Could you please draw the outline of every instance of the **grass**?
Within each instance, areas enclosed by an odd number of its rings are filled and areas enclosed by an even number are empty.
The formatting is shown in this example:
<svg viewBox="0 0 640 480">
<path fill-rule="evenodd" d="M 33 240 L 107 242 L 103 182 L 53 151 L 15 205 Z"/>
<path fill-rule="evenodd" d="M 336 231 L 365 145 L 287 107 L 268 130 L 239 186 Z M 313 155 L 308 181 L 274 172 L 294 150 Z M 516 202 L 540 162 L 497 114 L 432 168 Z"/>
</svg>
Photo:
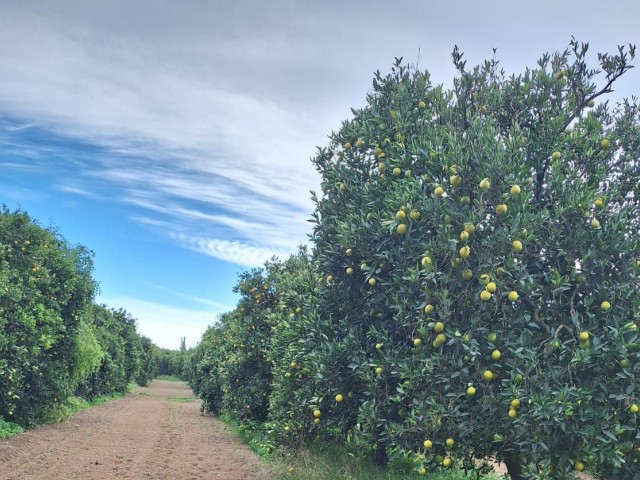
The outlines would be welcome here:
<svg viewBox="0 0 640 480">
<path fill-rule="evenodd" d="M 345 444 L 318 441 L 292 454 L 284 461 L 276 462 L 276 473 L 273 480 L 320 480 L 329 479 L 362 480 L 415 480 L 420 477 L 429 480 L 478 480 L 478 475 L 472 472 L 468 473 L 457 469 L 441 470 L 428 473 L 424 476 L 419 476 L 412 463 L 406 460 L 392 461 L 386 469 L 382 469 L 374 465 L 370 457 L 351 449 Z M 488 475 L 480 477 L 484 480 L 498 480 L 497 476 Z"/>
<path fill-rule="evenodd" d="M 176 382 L 182 382 L 184 381 L 180 378 L 176 376 L 172 375 L 161 375 L 159 376 L 154 379 L 159 380 Z"/>
<path fill-rule="evenodd" d="M 257 423 L 238 424 L 232 417 L 223 414 L 219 418 L 234 429 L 248 446 L 260 456 L 269 460 L 275 473 L 272 480 L 322 480 L 333 479 L 356 480 L 415 480 L 420 477 L 429 480 L 479 480 L 477 474 L 454 469 L 429 473 L 425 476 L 419 476 L 413 464 L 408 460 L 401 459 L 390 463 L 385 470 L 374 465 L 370 456 L 349 446 L 345 443 L 322 440 L 315 441 L 301 449 L 285 451 L 278 447 Z M 497 475 L 483 475 L 482 480 L 499 480 Z"/>
<path fill-rule="evenodd" d="M 11 422 L 7 422 L 0 418 L 0 439 L 5 439 L 19 434 L 23 432 L 23 429 L 18 424 Z"/>
<path fill-rule="evenodd" d="M 274 460 L 275 458 L 273 454 L 277 447 L 260 426 L 260 424 L 255 422 L 248 422 L 240 425 L 235 419 L 228 415 L 223 413 L 218 418 L 225 423 L 233 428 L 245 443 L 256 453 L 260 456 L 267 459 Z"/>
<path fill-rule="evenodd" d="M 68 398 L 65 402 L 53 408 L 46 412 L 41 423 L 46 424 L 57 423 L 68 420 L 72 415 L 79 411 L 103 404 L 111 400 L 122 397 L 125 394 L 119 393 L 114 393 L 112 394 L 99 397 L 91 401 L 78 397 L 73 396 Z"/>
<path fill-rule="evenodd" d="M 52 408 L 45 412 L 41 420 L 40 424 L 50 424 L 62 422 L 67 420 L 74 414 L 79 411 L 85 410 L 105 403 L 111 400 L 124 396 L 124 393 L 114 393 L 112 394 L 98 397 L 90 401 L 79 397 L 73 396 L 69 397 L 66 401 Z M 25 430 L 20 426 L 12 422 L 7 422 L 0 418 L 0 439 L 6 439 L 21 433 Z M 131 392 L 138 385 L 133 383 L 128 386 L 128 392 Z"/>
<path fill-rule="evenodd" d="M 173 397 L 168 397 L 168 400 L 180 403 L 186 403 L 193 402 L 195 398 L 191 397 L 183 397 L 175 396 Z"/>
</svg>

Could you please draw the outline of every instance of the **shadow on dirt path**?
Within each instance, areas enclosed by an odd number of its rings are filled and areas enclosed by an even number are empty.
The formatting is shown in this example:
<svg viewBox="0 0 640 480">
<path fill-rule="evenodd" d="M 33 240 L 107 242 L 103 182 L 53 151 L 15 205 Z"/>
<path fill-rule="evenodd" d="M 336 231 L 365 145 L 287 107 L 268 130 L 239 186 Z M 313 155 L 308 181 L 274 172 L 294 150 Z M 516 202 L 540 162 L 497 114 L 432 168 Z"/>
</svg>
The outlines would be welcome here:
<svg viewBox="0 0 640 480">
<path fill-rule="evenodd" d="M 44 426 L 0 442 L 0 480 L 111 480 L 122 479 L 185 480 L 208 479 L 233 480 L 256 479 L 267 480 L 271 476 L 267 464 L 246 447 L 231 428 L 214 418 L 200 413 L 200 402 L 185 383 L 154 380 L 149 387 L 139 388 L 124 397 L 76 414 L 68 421 L 58 424 Z"/>
</svg>

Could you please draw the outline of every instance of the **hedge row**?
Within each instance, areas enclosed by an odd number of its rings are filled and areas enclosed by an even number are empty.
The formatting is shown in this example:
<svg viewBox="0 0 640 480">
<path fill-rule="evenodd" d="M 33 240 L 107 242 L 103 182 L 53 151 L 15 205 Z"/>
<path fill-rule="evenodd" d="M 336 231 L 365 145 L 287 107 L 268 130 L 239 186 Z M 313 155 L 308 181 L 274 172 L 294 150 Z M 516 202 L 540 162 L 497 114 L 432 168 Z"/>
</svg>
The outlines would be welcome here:
<svg viewBox="0 0 640 480">
<path fill-rule="evenodd" d="M 0 418 L 26 426 L 43 421 L 48 412 L 65 403 L 73 395 L 89 399 L 117 392 L 125 392 L 131 380 L 145 385 L 156 373 L 154 347 L 150 340 L 137 333 L 134 319 L 124 310 L 114 310 L 94 303 L 96 284 L 92 276 L 92 253 L 84 247 L 70 244 L 57 232 L 39 225 L 24 211 L 11 211 L 3 206 L 0 216 Z"/>
<path fill-rule="evenodd" d="M 598 56 L 605 79 L 587 65 L 587 46 L 573 40 L 566 52 L 542 56 L 537 67 L 520 75 L 506 76 L 495 59 L 469 70 L 457 48 L 452 55 L 458 74 L 450 90 L 431 84 L 429 75 L 397 62 L 389 76 L 376 75 L 365 107 L 355 111 L 312 160 L 322 177 L 322 195 L 315 196 L 313 258 L 302 252 L 283 262 L 274 261 L 241 276 L 235 290 L 242 296 L 238 306 L 207 331 L 189 359 L 189 380 L 209 411 L 227 413 L 244 422 L 257 422 L 280 444 L 296 444 L 323 434 L 356 444 L 383 466 L 393 455 L 413 462 L 417 475 L 458 466 L 476 470 L 485 458 L 504 460 L 512 479 L 570 479 L 586 468 L 606 478 L 640 478 L 640 336 L 640 107 L 635 99 L 612 108 L 602 100 L 616 79 L 630 70 L 635 47 Z"/>
</svg>

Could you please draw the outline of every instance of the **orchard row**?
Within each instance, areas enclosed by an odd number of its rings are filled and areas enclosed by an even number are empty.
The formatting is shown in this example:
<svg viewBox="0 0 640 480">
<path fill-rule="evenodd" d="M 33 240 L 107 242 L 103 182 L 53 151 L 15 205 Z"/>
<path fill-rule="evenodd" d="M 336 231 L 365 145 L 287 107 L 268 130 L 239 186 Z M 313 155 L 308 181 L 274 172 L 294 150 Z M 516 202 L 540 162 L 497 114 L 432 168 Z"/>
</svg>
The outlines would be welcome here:
<svg viewBox="0 0 640 480">
<path fill-rule="evenodd" d="M 366 107 L 354 112 L 312 160 L 321 176 L 322 195 L 314 195 L 312 249 L 241 275 L 236 288 L 241 301 L 204 334 L 189 363 L 189 379 L 208 411 L 229 413 L 241 421 L 259 422 L 278 444 L 297 445 L 322 435 L 353 443 L 371 454 L 380 466 L 395 456 L 412 459 L 417 475 L 458 466 L 477 470 L 490 457 L 506 462 L 511 479 L 568 479 L 585 468 L 609 478 L 634 478 L 640 475 L 638 408 L 640 401 L 640 242 L 640 124 L 638 104 L 626 100 L 613 109 L 600 98 L 610 92 L 612 83 L 631 68 L 634 47 L 599 56 L 603 78 L 586 64 L 587 45 L 573 41 L 565 52 L 542 56 L 537 67 L 507 78 L 495 59 L 469 70 L 459 50 L 452 52 L 457 75 L 450 90 L 432 84 L 428 73 L 396 63 L 388 76 L 376 73 Z"/>
<path fill-rule="evenodd" d="M 124 310 L 113 310 L 94 302 L 96 284 L 92 277 L 92 254 L 83 247 L 71 245 L 55 232 L 40 226 L 23 211 L 0 210 L 0 418 L 24 426 L 33 425 L 54 417 L 56 410 L 64 407 L 74 395 L 91 401 L 97 397 L 126 392 L 131 381 L 144 385 L 156 375 L 158 363 L 169 353 L 159 349 L 147 338 L 137 334 L 135 320 Z"/>
</svg>

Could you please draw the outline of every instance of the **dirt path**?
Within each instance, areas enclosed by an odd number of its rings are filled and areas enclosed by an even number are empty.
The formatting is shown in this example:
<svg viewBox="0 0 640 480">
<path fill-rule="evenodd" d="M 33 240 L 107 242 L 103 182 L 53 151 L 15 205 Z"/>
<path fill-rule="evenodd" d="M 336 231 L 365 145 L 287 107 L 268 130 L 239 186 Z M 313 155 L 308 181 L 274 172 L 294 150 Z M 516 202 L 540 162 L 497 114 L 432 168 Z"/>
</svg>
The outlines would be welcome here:
<svg viewBox="0 0 640 480">
<path fill-rule="evenodd" d="M 187 480 L 205 479 L 224 480 L 257 479 L 265 480 L 270 477 L 267 465 L 247 448 L 228 426 L 209 416 L 202 415 L 199 409 L 200 403 L 184 383 L 155 380 L 149 387 L 136 389 L 133 393 L 122 398 L 74 415 L 69 421 L 54 425 L 48 425 L 7 440 L 0 441 L 0 480 L 114 480 L 118 479 Z"/>
</svg>

